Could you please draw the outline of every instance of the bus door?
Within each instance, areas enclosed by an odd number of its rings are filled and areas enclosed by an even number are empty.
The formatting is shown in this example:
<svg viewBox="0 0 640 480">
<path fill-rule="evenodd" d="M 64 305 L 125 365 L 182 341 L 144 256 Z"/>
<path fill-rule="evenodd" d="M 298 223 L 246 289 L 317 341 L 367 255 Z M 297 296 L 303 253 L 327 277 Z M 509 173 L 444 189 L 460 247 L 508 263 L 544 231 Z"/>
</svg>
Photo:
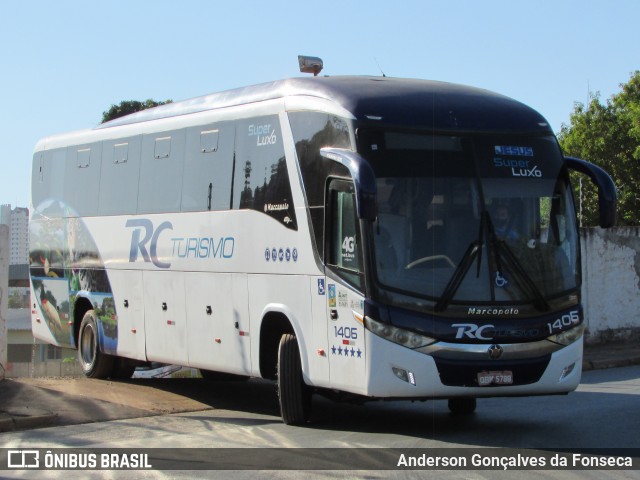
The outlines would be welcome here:
<svg viewBox="0 0 640 480">
<path fill-rule="evenodd" d="M 366 358 L 363 320 L 364 298 L 362 291 L 364 287 L 363 264 L 359 223 L 356 211 L 356 202 L 353 182 L 339 179 L 330 180 L 328 195 L 325 248 L 327 269 L 326 286 L 328 338 L 328 352 L 331 383 L 334 387 L 357 393 L 365 388 Z"/>
</svg>

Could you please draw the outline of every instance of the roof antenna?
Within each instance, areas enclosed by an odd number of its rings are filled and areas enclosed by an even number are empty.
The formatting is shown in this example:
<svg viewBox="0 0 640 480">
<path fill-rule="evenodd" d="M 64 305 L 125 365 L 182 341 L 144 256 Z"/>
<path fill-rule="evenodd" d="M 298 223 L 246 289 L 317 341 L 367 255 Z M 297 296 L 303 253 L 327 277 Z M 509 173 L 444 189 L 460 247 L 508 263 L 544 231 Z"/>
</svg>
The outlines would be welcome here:
<svg viewBox="0 0 640 480">
<path fill-rule="evenodd" d="M 319 57 L 305 56 L 299 55 L 298 57 L 300 72 L 305 73 L 313 73 L 314 76 L 316 76 L 322 71 L 323 67 L 323 61 Z"/>
<path fill-rule="evenodd" d="M 386 77 L 386 76 L 382 69 L 381 68 L 379 63 L 376 57 L 374 57 L 374 59 L 382 75 L 382 77 Z"/>
</svg>

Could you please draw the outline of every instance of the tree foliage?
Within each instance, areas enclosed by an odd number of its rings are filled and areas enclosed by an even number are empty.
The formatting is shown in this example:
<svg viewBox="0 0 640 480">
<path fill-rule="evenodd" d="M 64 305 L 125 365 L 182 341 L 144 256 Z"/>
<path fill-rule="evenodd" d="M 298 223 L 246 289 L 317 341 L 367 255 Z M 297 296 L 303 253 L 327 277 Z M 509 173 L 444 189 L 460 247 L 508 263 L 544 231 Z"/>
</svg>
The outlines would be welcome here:
<svg viewBox="0 0 640 480">
<path fill-rule="evenodd" d="M 143 102 L 132 100 L 121 101 L 119 105 L 112 104 L 108 111 L 103 112 L 102 123 L 131 114 L 136 112 L 168 103 L 172 103 L 171 99 L 164 101 L 157 102 L 151 99 L 148 99 Z"/>
<path fill-rule="evenodd" d="M 620 85 L 622 91 L 612 96 L 604 105 L 597 94 L 592 97 L 588 106 L 577 103 L 570 118 L 570 125 L 563 124 L 558 138 L 565 155 L 586 159 L 604 168 L 612 177 L 617 187 L 618 201 L 618 225 L 640 225 L 640 70 L 632 74 L 628 83 Z M 577 174 L 573 181 L 577 203 L 581 206 L 580 220 L 582 226 L 593 226 L 598 224 L 597 197 L 597 189 L 587 180 L 580 181 Z"/>
</svg>

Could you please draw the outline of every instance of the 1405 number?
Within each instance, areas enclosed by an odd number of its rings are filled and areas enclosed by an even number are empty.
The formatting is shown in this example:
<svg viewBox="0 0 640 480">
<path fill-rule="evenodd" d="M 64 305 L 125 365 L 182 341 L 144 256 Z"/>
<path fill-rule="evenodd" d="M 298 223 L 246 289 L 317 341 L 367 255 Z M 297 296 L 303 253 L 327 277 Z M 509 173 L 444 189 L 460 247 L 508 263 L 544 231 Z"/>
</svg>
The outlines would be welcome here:
<svg viewBox="0 0 640 480">
<path fill-rule="evenodd" d="M 358 337 L 357 327 L 342 327 L 334 326 L 334 332 L 336 337 L 340 337 L 346 339 L 356 340 Z"/>
</svg>

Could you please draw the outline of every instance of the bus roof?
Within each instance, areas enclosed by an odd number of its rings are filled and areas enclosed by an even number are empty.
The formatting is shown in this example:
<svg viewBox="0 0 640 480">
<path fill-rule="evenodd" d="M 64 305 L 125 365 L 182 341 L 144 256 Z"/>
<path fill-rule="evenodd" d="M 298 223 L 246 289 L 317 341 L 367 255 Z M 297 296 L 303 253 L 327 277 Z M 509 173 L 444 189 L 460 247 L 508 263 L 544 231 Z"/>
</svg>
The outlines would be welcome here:
<svg viewBox="0 0 640 480">
<path fill-rule="evenodd" d="M 551 131 L 547 122 L 538 112 L 515 100 L 483 89 L 443 82 L 425 80 L 385 77 L 338 76 L 334 77 L 304 77 L 287 79 L 215 93 L 138 112 L 100 125 L 97 129 L 126 125 L 264 101 L 295 96 L 310 96 L 332 101 L 351 113 L 360 122 L 423 128 L 431 128 L 442 131 L 531 132 L 547 133 Z"/>
</svg>

